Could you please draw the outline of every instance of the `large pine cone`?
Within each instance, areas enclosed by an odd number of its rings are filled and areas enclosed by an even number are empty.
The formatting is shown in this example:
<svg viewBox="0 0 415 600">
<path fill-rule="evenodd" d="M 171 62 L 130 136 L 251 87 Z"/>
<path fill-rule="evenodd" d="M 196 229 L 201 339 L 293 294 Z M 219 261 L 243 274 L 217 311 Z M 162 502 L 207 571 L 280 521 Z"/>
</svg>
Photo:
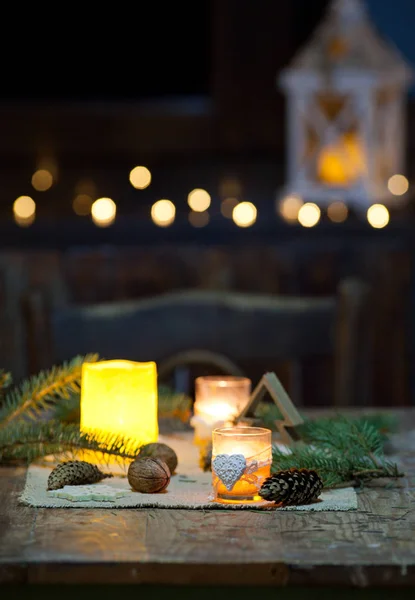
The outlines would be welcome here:
<svg viewBox="0 0 415 600">
<path fill-rule="evenodd" d="M 317 499 L 320 494 L 323 487 L 323 482 L 317 472 L 313 470 L 292 468 L 292 469 L 280 471 L 265 480 L 258 494 L 264 499 L 278 503 L 284 506 L 308 504 Z"/>
<path fill-rule="evenodd" d="M 66 485 L 80 485 L 96 483 L 106 478 L 112 477 L 112 475 L 103 473 L 94 465 L 84 461 L 69 461 L 58 464 L 49 475 L 48 480 L 48 490 L 54 490 L 62 488 Z"/>
</svg>

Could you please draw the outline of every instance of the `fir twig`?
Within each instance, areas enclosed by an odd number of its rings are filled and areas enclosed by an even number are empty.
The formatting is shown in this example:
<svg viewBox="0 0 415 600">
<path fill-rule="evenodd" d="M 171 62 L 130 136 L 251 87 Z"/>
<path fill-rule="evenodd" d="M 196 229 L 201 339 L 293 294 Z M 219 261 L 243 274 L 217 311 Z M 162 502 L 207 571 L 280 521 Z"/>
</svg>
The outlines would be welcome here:
<svg viewBox="0 0 415 600">
<path fill-rule="evenodd" d="M 314 469 L 318 471 L 323 480 L 325 488 L 336 487 L 344 483 L 352 481 L 360 483 L 375 478 L 385 477 L 394 478 L 403 476 L 396 465 L 385 460 L 383 453 L 383 439 L 382 434 L 373 424 L 364 418 L 354 419 L 339 415 L 335 417 L 324 419 L 308 420 L 299 428 L 303 442 L 290 448 L 288 455 L 274 447 L 272 471 L 287 469 L 292 467 Z"/>
<path fill-rule="evenodd" d="M 64 453 L 74 456 L 82 450 L 91 450 L 99 453 L 106 457 L 115 457 L 134 460 L 139 452 L 140 445 L 121 436 L 117 436 L 88 433 L 80 433 L 78 425 L 61 425 L 51 422 L 46 423 L 18 423 L 7 429 L 0 430 L 0 464 L 20 462 L 28 463 L 43 456 L 60 454 Z"/>
<path fill-rule="evenodd" d="M 0 369 L 0 396 L 2 396 L 7 388 L 11 385 L 12 381 L 12 377 L 11 373 L 8 372 L 3 369 Z"/>
<path fill-rule="evenodd" d="M 49 408 L 57 403 L 59 400 L 80 392 L 81 369 L 83 362 L 94 362 L 98 361 L 98 355 L 92 354 L 84 357 L 79 356 L 61 366 L 56 366 L 49 370 L 32 377 L 25 381 L 18 387 L 9 392 L 5 397 L 3 406 L 0 411 L 0 429 L 6 427 L 12 422 L 23 418 L 33 420 L 37 418 Z"/>
</svg>

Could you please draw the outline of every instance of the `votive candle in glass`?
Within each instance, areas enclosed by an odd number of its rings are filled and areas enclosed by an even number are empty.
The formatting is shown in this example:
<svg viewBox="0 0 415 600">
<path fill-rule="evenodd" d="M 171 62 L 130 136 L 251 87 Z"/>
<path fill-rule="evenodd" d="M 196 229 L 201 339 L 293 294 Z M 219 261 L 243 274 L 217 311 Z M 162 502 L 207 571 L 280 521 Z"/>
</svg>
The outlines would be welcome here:
<svg viewBox="0 0 415 600">
<path fill-rule="evenodd" d="M 234 420 L 248 403 L 250 399 L 251 389 L 251 380 L 245 377 L 231 376 L 202 376 L 195 379 L 195 393 L 194 416 L 192 420 L 192 424 L 195 430 L 195 443 L 204 445 L 207 442 L 211 442 L 212 431 L 216 428 L 227 426 L 232 424 Z"/>
<path fill-rule="evenodd" d="M 212 435 L 212 470 L 214 501 L 225 503 L 243 503 L 256 502 L 262 500 L 258 493 L 265 479 L 270 476 L 270 471 L 272 459 L 272 453 L 271 430 L 257 427 L 232 427 L 215 429 Z"/>
</svg>

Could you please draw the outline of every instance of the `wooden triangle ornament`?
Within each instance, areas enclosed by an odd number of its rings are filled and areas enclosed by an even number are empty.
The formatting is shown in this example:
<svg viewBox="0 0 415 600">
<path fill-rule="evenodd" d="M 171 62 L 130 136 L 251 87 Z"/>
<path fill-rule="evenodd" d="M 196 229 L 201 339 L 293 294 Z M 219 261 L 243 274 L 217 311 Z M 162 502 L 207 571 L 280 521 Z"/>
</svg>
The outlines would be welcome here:
<svg viewBox="0 0 415 600">
<path fill-rule="evenodd" d="M 249 402 L 236 419 L 236 423 L 241 422 L 252 422 L 256 420 L 255 412 L 258 406 L 263 399 L 266 393 L 270 395 L 282 415 L 283 419 L 277 419 L 275 423 L 283 442 L 288 445 L 299 440 L 299 436 L 295 429 L 304 422 L 277 376 L 274 372 L 269 372 L 264 374 L 260 381 L 252 393 Z"/>
</svg>

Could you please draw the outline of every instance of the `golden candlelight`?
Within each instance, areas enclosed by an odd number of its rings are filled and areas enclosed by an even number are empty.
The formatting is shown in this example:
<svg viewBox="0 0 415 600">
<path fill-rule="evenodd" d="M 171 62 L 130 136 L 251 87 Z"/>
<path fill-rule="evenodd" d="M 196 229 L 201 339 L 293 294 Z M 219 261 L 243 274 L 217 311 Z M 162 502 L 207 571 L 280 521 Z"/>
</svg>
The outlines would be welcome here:
<svg viewBox="0 0 415 600">
<path fill-rule="evenodd" d="M 245 377 L 229 376 L 204 376 L 196 378 L 195 385 L 195 393 L 194 416 L 192 419 L 192 424 L 195 430 L 195 443 L 202 446 L 211 441 L 212 431 L 216 428 L 232 424 L 233 421 L 248 403 L 250 398 L 251 388 L 251 380 Z"/>
<path fill-rule="evenodd" d="M 212 437 L 212 472 L 214 496 L 215 501 L 225 503 L 245 503 L 261 501 L 258 492 L 266 478 L 270 476 L 270 471 L 272 459 L 271 430 L 257 427 L 233 427 L 229 428 L 214 429 Z"/>
<path fill-rule="evenodd" d="M 157 376 L 156 364 L 152 362 L 141 363 L 124 360 L 112 360 L 95 363 L 84 363 L 82 367 L 81 408 L 81 432 L 102 432 L 103 437 L 109 434 L 121 435 L 140 444 L 155 442 L 158 438 L 158 409 Z"/>
</svg>

